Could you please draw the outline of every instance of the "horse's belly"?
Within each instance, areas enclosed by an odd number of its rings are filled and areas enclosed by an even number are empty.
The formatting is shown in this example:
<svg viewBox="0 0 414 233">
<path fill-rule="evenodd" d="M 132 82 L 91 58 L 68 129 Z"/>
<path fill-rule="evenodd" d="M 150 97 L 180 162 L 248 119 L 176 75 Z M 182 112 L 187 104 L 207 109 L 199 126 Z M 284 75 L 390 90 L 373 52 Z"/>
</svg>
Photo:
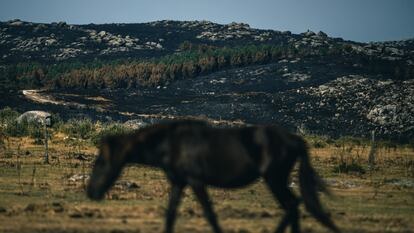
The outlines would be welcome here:
<svg viewBox="0 0 414 233">
<path fill-rule="evenodd" d="M 183 172 L 184 176 L 191 176 L 189 178 L 198 180 L 205 184 L 220 187 L 238 187 L 246 185 L 257 179 L 259 175 L 259 171 L 257 165 L 252 159 L 245 147 L 235 137 L 224 140 L 216 139 L 215 141 L 208 143 L 200 143 L 193 145 L 183 146 L 179 157 L 179 161 L 176 161 L 177 169 L 178 170 Z"/>
<path fill-rule="evenodd" d="M 238 187 L 247 185 L 252 182 L 258 178 L 259 174 L 258 170 L 254 164 L 248 163 L 239 163 L 242 161 L 238 161 L 234 163 L 225 164 L 226 163 L 210 167 L 204 170 L 202 177 L 201 177 L 206 184 L 219 187 Z"/>
<path fill-rule="evenodd" d="M 205 183 L 208 185 L 225 188 L 235 188 L 245 186 L 253 182 L 258 179 L 259 175 L 257 171 L 252 169 L 236 176 L 229 176 L 224 178 L 224 179 L 217 176 L 207 177 L 205 177 Z"/>
</svg>

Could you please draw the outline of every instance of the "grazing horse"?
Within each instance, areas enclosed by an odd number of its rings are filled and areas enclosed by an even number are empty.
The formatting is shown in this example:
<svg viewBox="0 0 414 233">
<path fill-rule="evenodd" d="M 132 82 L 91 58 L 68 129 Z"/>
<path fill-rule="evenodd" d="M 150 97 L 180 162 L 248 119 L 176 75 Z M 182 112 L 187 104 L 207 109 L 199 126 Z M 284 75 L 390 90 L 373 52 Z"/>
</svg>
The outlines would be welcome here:
<svg viewBox="0 0 414 233">
<path fill-rule="evenodd" d="M 105 193 L 113 184 L 120 174 L 123 167 L 129 163 L 138 163 L 158 167 L 164 170 L 171 185 L 170 197 L 166 217 L 165 232 L 169 233 L 173 231 L 173 227 L 176 217 L 176 210 L 179 204 L 183 190 L 186 186 L 190 186 L 194 192 L 203 209 L 205 215 L 215 233 L 223 232 L 218 223 L 206 190 L 206 185 L 225 188 L 241 187 L 251 183 L 262 176 L 270 190 L 286 213 L 275 232 L 284 232 L 289 224 L 293 233 L 300 232 L 298 205 L 300 201 L 288 187 L 289 176 L 297 160 L 300 160 L 299 174 L 300 184 L 300 191 L 306 208 L 318 221 L 334 232 L 340 232 L 328 216 L 322 209 L 316 189 L 326 191 L 321 181 L 310 164 L 306 145 L 302 138 L 275 126 L 260 126 L 236 128 L 215 128 L 202 121 L 188 120 L 183 120 L 156 124 L 130 134 L 106 137 L 101 142 L 99 155 L 96 160 L 87 189 L 87 194 L 91 199 L 98 200 L 102 199 Z"/>
</svg>

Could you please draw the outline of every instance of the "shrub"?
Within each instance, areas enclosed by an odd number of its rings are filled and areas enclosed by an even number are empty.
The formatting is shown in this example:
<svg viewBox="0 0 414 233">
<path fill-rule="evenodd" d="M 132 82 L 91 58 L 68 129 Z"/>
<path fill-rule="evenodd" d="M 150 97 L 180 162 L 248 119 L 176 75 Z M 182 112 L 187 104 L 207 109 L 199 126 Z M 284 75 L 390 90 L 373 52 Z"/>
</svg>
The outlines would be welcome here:
<svg viewBox="0 0 414 233">
<path fill-rule="evenodd" d="M 29 133 L 29 123 L 25 120 L 19 122 L 16 120 L 15 120 L 8 122 L 5 126 L 4 131 L 8 136 L 17 137 L 27 136 Z"/>
<path fill-rule="evenodd" d="M 62 127 L 64 123 L 61 118 L 59 114 L 57 113 L 53 113 L 51 114 L 51 118 L 52 128 L 56 131 L 57 131 Z"/>
<path fill-rule="evenodd" d="M 1 128 L 0 129 L 0 149 L 4 149 L 5 147 L 5 143 L 4 141 L 6 140 L 7 136 Z"/>
<path fill-rule="evenodd" d="M 369 143 L 370 142 L 366 139 L 356 137 L 348 136 L 343 136 L 345 137 L 341 137 L 335 141 L 335 144 L 345 146 L 345 145 L 352 146 L 359 146 L 368 145 Z"/>
<path fill-rule="evenodd" d="M 7 136 L 18 137 L 30 136 L 31 138 L 38 139 L 43 139 L 44 135 L 44 130 L 42 124 L 32 121 L 34 122 L 29 122 L 25 119 L 21 121 L 14 120 L 7 123 L 4 127 L 4 132 Z"/>
<path fill-rule="evenodd" d="M 325 148 L 328 144 L 328 138 L 323 136 L 311 135 L 307 136 L 306 137 L 307 142 L 308 140 L 309 145 L 310 145 L 315 148 Z"/>
<path fill-rule="evenodd" d="M 34 143 L 39 145 L 43 144 L 44 134 L 44 127 L 41 123 L 31 122 L 26 126 L 28 127 L 27 131 L 28 135 L 29 136 L 34 139 Z M 49 136 L 50 138 L 50 135 Z"/>
<path fill-rule="evenodd" d="M 365 174 L 366 172 L 366 171 L 363 166 L 358 163 L 354 160 L 350 163 L 347 163 L 343 161 L 341 161 L 338 165 L 334 166 L 333 171 L 333 172 L 338 173 L 350 173 Z"/>
<path fill-rule="evenodd" d="M 103 137 L 114 135 L 119 135 L 127 133 L 133 131 L 124 125 L 120 123 L 111 123 L 103 126 L 103 127 L 100 131 L 95 133 L 91 139 L 91 140 L 94 145 L 98 145 Z"/>
<path fill-rule="evenodd" d="M 410 148 L 414 151 L 414 139 L 411 139 L 408 144 Z"/>
<path fill-rule="evenodd" d="M 10 107 L 6 107 L 6 108 L 0 110 L 0 122 L 2 126 L 11 122 L 15 120 L 20 114 L 16 111 L 12 110 Z"/>
<path fill-rule="evenodd" d="M 88 118 L 85 118 L 81 119 L 70 119 L 66 124 L 62 125 L 62 131 L 67 135 L 71 137 L 73 137 L 81 139 L 89 139 L 95 132 L 95 126 L 92 121 Z"/>
</svg>

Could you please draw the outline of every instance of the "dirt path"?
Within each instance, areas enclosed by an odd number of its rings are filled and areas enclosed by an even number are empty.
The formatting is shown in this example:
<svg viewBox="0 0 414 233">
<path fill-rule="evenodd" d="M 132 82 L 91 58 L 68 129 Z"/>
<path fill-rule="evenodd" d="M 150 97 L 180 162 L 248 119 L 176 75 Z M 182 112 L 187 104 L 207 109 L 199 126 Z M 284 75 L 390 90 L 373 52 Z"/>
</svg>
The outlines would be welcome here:
<svg viewBox="0 0 414 233">
<path fill-rule="evenodd" d="M 150 114 L 130 112 L 121 112 L 98 106 L 84 104 L 72 101 L 58 100 L 52 96 L 47 94 L 42 90 L 23 90 L 22 92 L 26 99 L 30 100 L 36 103 L 43 104 L 51 104 L 61 106 L 65 106 L 74 107 L 78 109 L 85 109 L 94 110 L 98 112 L 105 113 L 114 113 L 133 118 L 147 119 L 166 120 L 170 120 L 186 118 L 190 118 L 202 120 L 205 120 L 209 122 L 214 125 L 232 125 L 232 126 L 245 124 L 243 121 L 239 120 L 232 121 L 220 119 L 216 119 L 204 117 L 194 116 L 180 116 L 168 114 Z M 90 99 L 93 97 L 85 97 L 85 99 Z"/>
<path fill-rule="evenodd" d="M 72 106 L 80 108 L 86 108 L 86 105 L 72 102 L 60 101 L 53 98 L 52 96 L 44 94 L 43 92 L 45 91 L 41 90 L 23 90 L 22 92 L 25 97 L 26 98 L 34 102 L 44 104 L 50 104 L 66 106 Z"/>
</svg>

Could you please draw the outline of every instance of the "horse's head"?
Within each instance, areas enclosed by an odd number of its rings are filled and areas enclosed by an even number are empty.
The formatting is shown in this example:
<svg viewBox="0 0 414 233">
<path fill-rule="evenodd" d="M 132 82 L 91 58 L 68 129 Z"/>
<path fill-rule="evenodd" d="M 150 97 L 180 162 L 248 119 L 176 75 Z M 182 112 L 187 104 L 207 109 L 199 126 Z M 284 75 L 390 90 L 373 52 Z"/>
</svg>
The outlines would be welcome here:
<svg viewBox="0 0 414 233">
<path fill-rule="evenodd" d="M 100 146 L 99 150 L 99 154 L 95 162 L 89 182 L 87 189 L 87 193 L 88 197 L 94 200 L 99 200 L 103 198 L 105 194 L 114 183 L 121 173 L 122 169 L 126 162 L 126 150 L 122 136 L 111 136 L 103 139 Z"/>
</svg>

